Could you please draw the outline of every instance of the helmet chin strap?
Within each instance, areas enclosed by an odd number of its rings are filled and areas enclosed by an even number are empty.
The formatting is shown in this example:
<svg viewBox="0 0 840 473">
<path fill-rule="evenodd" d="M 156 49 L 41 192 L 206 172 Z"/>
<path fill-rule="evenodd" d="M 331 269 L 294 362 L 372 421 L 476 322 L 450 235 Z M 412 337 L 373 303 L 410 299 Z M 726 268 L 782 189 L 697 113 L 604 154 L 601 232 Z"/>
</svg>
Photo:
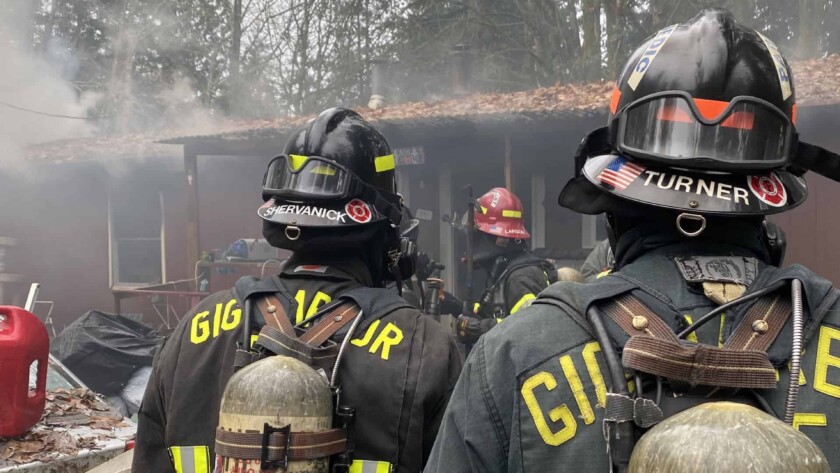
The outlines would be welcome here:
<svg viewBox="0 0 840 473">
<path fill-rule="evenodd" d="M 815 145 L 799 141 L 796 150 L 791 159 L 793 165 L 809 170 L 840 183 L 840 155 Z"/>
</svg>

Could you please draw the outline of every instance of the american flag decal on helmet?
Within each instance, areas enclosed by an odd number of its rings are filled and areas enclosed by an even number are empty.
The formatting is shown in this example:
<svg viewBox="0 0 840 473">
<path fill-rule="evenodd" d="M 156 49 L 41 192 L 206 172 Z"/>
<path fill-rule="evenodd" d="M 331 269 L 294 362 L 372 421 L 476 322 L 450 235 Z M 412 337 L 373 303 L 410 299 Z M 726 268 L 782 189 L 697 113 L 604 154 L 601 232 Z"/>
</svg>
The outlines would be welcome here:
<svg viewBox="0 0 840 473">
<path fill-rule="evenodd" d="M 631 162 L 623 156 L 619 156 L 607 165 L 597 177 L 600 183 L 609 185 L 619 190 L 624 190 L 640 175 L 645 171 L 645 167 Z"/>
<path fill-rule="evenodd" d="M 328 266 L 310 265 L 300 265 L 295 268 L 293 272 L 297 273 L 298 272 L 312 272 L 324 274 L 329 268 Z"/>
</svg>

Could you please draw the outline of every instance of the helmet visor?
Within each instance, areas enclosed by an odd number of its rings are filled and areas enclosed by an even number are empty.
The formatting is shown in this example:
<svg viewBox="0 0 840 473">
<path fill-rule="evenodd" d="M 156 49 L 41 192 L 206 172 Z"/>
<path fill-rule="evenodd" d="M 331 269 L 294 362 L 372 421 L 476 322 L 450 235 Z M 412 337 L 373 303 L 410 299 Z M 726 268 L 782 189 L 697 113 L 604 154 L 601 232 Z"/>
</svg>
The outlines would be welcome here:
<svg viewBox="0 0 840 473">
<path fill-rule="evenodd" d="M 342 166 L 325 158 L 313 156 L 282 155 L 273 159 L 269 165 L 264 178 L 263 193 L 270 196 L 280 196 L 325 199 L 336 199 L 351 196 L 356 178 L 353 174 Z"/>
<path fill-rule="evenodd" d="M 737 98 L 730 103 L 706 100 L 695 100 L 679 95 L 666 95 L 641 100 L 628 106 L 619 116 L 618 143 L 619 150 L 638 157 L 688 167 L 702 167 L 706 169 L 766 169 L 784 166 L 787 162 L 793 139 L 793 126 L 786 116 L 771 104 L 752 98 Z"/>
</svg>

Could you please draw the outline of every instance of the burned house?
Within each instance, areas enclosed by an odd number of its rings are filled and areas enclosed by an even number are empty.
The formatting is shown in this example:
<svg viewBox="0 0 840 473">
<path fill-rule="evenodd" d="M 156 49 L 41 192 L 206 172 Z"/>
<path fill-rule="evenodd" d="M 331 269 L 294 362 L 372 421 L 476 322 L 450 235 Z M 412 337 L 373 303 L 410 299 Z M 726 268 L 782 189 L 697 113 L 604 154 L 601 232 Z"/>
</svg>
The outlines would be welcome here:
<svg viewBox="0 0 840 473">
<path fill-rule="evenodd" d="M 171 324 L 205 293 L 228 287 L 239 275 L 271 272 L 273 263 L 208 263 L 204 254 L 227 248 L 235 240 L 260 238 L 261 225 L 255 211 L 261 205 L 259 187 L 267 162 L 281 150 L 287 135 L 309 117 L 284 117 L 276 119 L 233 123 L 210 134 L 173 133 L 59 142 L 33 147 L 25 171 L 0 171 L 1 235 L 16 240 L 6 251 L 5 271 L 42 284 L 42 299 L 54 302 L 52 316 L 59 328 L 90 308 L 113 311 L 142 312 L 150 324 Z M 533 248 L 542 248 L 565 264 L 576 265 L 605 233 L 598 217 L 578 215 L 557 206 L 557 195 L 573 172 L 572 156 L 585 133 L 605 123 L 612 83 L 562 85 L 506 94 L 478 94 L 431 103 L 387 104 L 380 108 L 356 108 L 382 131 L 395 149 L 399 189 L 421 224 L 419 247 L 445 266 L 448 288 L 457 287 L 463 269 L 458 262 L 463 251 L 460 235 L 449 222 L 459 219 L 466 209 L 466 186 L 471 185 L 477 195 L 494 186 L 509 187 L 522 199 Z M 787 263 L 802 263 L 840 284 L 840 248 L 832 242 L 840 229 L 831 207 L 840 200 L 840 186 L 814 174 L 809 175 L 810 197 L 799 209 L 773 218 L 788 232 Z M 804 140 L 840 151 L 840 137 L 833 128 L 840 113 L 840 56 L 796 65 L 799 107 L 798 128 Z"/>
</svg>

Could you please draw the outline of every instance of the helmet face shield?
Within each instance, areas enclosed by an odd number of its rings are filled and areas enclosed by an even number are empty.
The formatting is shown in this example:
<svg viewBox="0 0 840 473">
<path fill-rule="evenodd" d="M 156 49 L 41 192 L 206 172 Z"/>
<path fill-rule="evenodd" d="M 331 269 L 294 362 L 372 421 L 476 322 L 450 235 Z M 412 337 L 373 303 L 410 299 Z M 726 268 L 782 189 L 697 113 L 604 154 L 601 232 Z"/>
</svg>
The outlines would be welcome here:
<svg viewBox="0 0 840 473">
<path fill-rule="evenodd" d="M 614 121 L 616 148 L 622 152 L 641 159 L 666 163 L 673 166 L 711 170 L 757 170 L 779 168 L 788 164 L 794 141 L 794 126 L 783 112 L 768 102 L 751 97 L 737 97 L 730 102 L 695 99 L 683 92 L 666 92 L 651 95 L 630 104 L 620 111 Z"/>
<path fill-rule="evenodd" d="M 374 223 L 387 219 L 397 226 L 401 220 L 402 201 L 398 194 L 392 194 L 367 184 L 345 167 L 331 160 L 316 156 L 280 155 L 270 162 L 263 181 L 263 197 L 266 203 L 257 211 L 261 218 L 271 222 L 298 226 L 325 227 Z"/>
<path fill-rule="evenodd" d="M 359 179 L 351 172 L 339 164 L 325 158 L 313 156 L 282 155 L 273 159 L 269 165 L 264 177 L 263 188 L 263 194 L 267 196 L 284 197 L 296 197 L 309 199 L 326 200 L 340 199 L 352 196 L 359 192 Z"/>
</svg>

